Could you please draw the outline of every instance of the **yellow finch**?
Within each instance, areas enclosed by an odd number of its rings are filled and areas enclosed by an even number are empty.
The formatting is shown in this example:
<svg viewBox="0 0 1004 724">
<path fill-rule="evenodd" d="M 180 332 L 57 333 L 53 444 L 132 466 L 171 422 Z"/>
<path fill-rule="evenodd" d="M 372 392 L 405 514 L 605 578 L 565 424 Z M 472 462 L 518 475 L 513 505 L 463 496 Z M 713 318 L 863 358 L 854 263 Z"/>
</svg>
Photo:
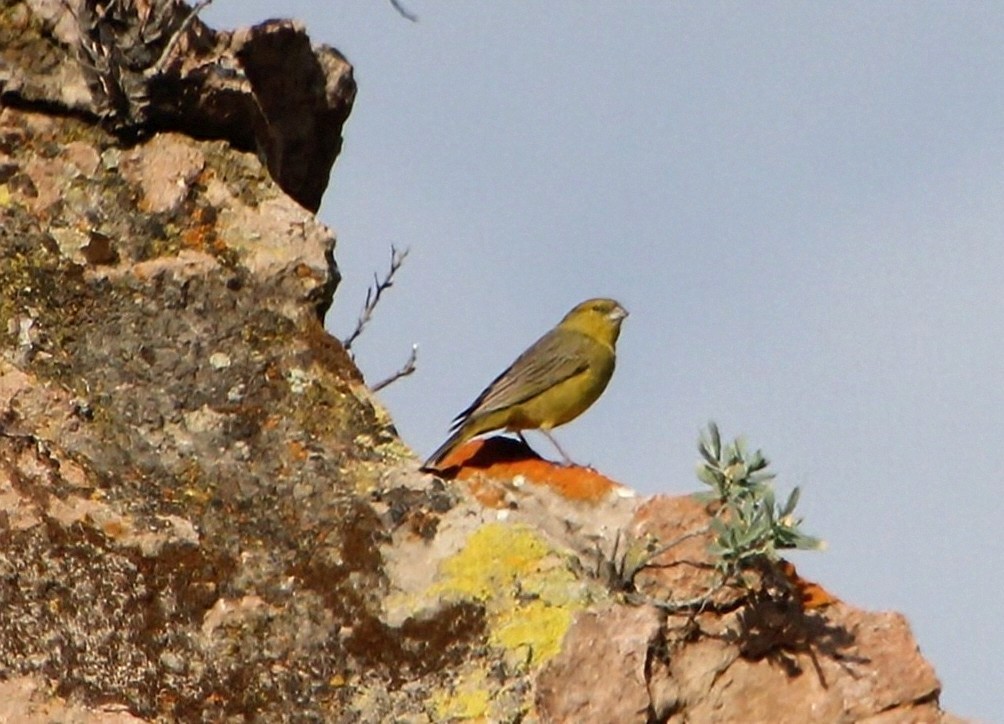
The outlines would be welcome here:
<svg viewBox="0 0 1004 724">
<path fill-rule="evenodd" d="M 423 468 L 434 468 L 454 449 L 474 436 L 498 429 L 518 432 L 530 429 L 541 429 L 568 460 L 548 431 L 577 417 L 599 398 L 609 382 L 615 367 L 615 346 L 622 322 L 629 313 L 613 299 L 598 298 L 584 301 L 571 310 L 556 327 L 545 334 L 524 352 L 477 397 L 472 404 L 454 419 L 449 437 L 424 463 Z"/>
</svg>

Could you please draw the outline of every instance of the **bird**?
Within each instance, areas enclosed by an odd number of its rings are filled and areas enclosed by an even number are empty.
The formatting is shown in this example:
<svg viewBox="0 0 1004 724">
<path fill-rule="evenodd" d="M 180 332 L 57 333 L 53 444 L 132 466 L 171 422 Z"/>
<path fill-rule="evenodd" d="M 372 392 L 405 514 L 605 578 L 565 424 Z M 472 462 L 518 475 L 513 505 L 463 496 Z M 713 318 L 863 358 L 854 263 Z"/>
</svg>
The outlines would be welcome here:
<svg viewBox="0 0 1004 724">
<path fill-rule="evenodd" d="M 550 430 L 577 417 L 593 404 L 605 390 L 615 368 L 615 348 L 623 320 L 628 316 L 627 310 L 617 301 L 607 298 L 592 298 L 577 304 L 556 326 L 537 340 L 483 390 L 477 398 L 453 420 L 449 437 L 422 465 L 422 470 L 434 470 L 457 447 L 477 435 L 500 429 L 517 433 L 523 439 L 522 430 L 540 429 L 569 463 L 569 458 L 550 434 Z"/>
</svg>

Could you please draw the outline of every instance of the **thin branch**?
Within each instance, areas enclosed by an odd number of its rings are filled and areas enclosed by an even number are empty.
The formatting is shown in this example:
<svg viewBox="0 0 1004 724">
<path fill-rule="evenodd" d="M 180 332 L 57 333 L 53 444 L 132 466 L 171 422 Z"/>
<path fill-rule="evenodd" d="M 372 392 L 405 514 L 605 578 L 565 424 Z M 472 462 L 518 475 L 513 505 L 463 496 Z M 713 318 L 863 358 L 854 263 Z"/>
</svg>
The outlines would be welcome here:
<svg viewBox="0 0 1004 724">
<path fill-rule="evenodd" d="M 350 351 L 353 344 L 370 321 L 374 311 L 384 292 L 393 286 L 393 278 L 402 265 L 410 250 L 399 251 L 393 244 L 391 250 L 391 261 L 389 270 L 382 281 L 374 273 L 374 286 L 368 289 L 365 303 L 360 313 L 355 329 L 342 343 L 346 351 Z"/>
<path fill-rule="evenodd" d="M 414 23 L 418 23 L 418 16 L 406 9 L 400 1 L 401 0 L 390 0 L 390 3 L 399 14 L 406 19 Z"/>
<path fill-rule="evenodd" d="M 608 565 L 611 577 L 611 582 L 626 590 L 631 589 L 634 584 L 634 580 L 638 573 L 648 568 L 659 568 L 668 567 L 685 561 L 679 561 L 666 565 L 652 563 L 655 559 L 685 541 L 705 535 L 710 529 L 710 525 L 706 525 L 698 529 L 681 535 L 669 542 L 640 556 L 633 555 L 634 545 L 630 544 L 618 561 L 618 555 L 621 538 L 621 530 L 617 531 L 612 552 L 608 560 L 597 545 L 597 578 L 605 571 L 600 571 L 604 565 Z"/>
<path fill-rule="evenodd" d="M 681 535 L 675 539 L 651 552 L 641 563 L 638 570 L 650 567 L 657 567 L 651 562 L 656 558 L 667 552 L 674 547 L 690 539 L 704 535 L 710 531 L 710 525 L 705 525 L 698 529 Z"/>
<path fill-rule="evenodd" d="M 713 598 L 717 592 L 725 588 L 727 582 L 722 580 L 710 586 L 704 594 L 686 600 L 671 601 L 656 599 L 640 593 L 630 593 L 626 596 L 626 600 L 637 605 L 649 604 L 669 614 L 688 612 L 693 618 L 706 611 L 718 613 L 726 613 L 736 610 L 746 603 L 745 597 L 720 604 L 714 604 Z"/>
<path fill-rule="evenodd" d="M 155 64 L 152 66 L 154 73 L 160 73 L 181 37 L 185 34 L 199 13 L 214 0 L 201 0 L 193 6 L 191 10 L 171 37 Z"/>
<path fill-rule="evenodd" d="M 402 378 L 412 374 L 416 369 L 418 345 L 413 343 L 409 357 L 404 365 L 396 372 L 387 378 L 377 383 L 370 388 L 375 393 Z"/>
</svg>

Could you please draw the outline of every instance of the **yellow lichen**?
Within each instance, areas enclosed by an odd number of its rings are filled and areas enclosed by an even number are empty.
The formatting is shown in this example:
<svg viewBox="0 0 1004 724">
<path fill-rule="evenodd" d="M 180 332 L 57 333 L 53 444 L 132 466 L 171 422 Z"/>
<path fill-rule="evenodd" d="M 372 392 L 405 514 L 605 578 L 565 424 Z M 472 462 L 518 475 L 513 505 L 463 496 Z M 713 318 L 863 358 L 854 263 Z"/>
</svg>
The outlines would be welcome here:
<svg viewBox="0 0 1004 724">
<path fill-rule="evenodd" d="M 482 600 L 489 600 L 503 593 L 508 593 L 518 581 L 521 585 L 531 577 L 539 576 L 544 567 L 544 560 L 551 551 L 548 545 L 528 527 L 487 524 L 471 535 L 463 549 L 455 555 L 443 562 L 441 569 L 443 580 L 439 587 L 442 593 L 454 592 Z"/>
<path fill-rule="evenodd" d="M 482 674 L 469 677 L 458 686 L 449 691 L 438 692 L 432 696 L 432 705 L 436 713 L 436 721 L 465 720 L 469 721 L 474 720 L 487 721 L 491 699 L 491 692 Z"/>
<path fill-rule="evenodd" d="M 522 659 L 535 663 L 548 660 L 559 652 L 562 640 L 568 628 L 571 624 L 574 611 L 581 606 L 556 606 L 537 600 L 509 610 L 500 617 L 490 636 L 491 643 L 524 655 Z"/>
<path fill-rule="evenodd" d="M 519 655 L 519 659 L 536 666 L 557 653 L 575 612 L 586 605 L 588 597 L 587 586 L 578 579 L 568 564 L 568 559 L 529 527 L 492 523 L 484 526 L 471 535 L 463 549 L 442 563 L 440 570 L 442 577 L 434 592 L 440 595 L 468 597 L 483 601 L 488 615 L 489 643 Z"/>
</svg>

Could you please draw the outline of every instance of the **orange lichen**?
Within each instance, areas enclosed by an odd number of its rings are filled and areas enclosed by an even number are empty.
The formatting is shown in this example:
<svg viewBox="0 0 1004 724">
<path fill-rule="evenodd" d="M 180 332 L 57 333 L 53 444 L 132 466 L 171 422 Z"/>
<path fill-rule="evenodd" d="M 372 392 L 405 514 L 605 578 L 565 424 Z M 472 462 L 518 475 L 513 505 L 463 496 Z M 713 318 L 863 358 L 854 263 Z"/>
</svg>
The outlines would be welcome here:
<svg viewBox="0 0 1004 724">
<path fill-rule="evenodd" d="M 211 226 L 205 225 L 197 225 L 185 229 L 181 234 L 181 239 L 182 243 L 185 247 L 199 250 L 204 250 L 208 247 L 207 240 L 212 240 L 214 231 Z"/>
<path fill-rule="evenodd" d="M 494 480 L 478 476 L 474 476 L 464 480 L 474 497 L 486 508 L 499 509 L 506 507 L 506 490 L 505 486 Z"/>
<path fill-rule="evenodd" d="M 307 447 L 300 441 L 292 440 L 287 442 L 287 449 L 292 459 L 299 461 L 305 461 L 308 456 L 308 452 Z"/>
<path fill-rule="evenodd" d="M 128 528 L 120 519 L 104 521 L 101 527 L 102 531 L 108 538 L 119 538 L 129 532 Z"/>
<path fill-rule="evenodd" d="M 780 563 L 781 570 L 799 594 L 802 605 L 806 609 L 818 609 L 839 602 L 839 599 L 831 594 L 819 585 L 803 578 L 798 575 L 794 565 L 783 559 Z"/>
<path fill-rule="evenodd" d="M 475 496 L 484 504 L 493 507 L 501 507 L 501 498 L 504 492 L 492 486 L 486 479 L 509 480 L 519 477 L 532 484 L 547 486 L 568 499 L 589 502 L 599 502 L 623 486 L 590 468 L 576 465 L 562 465 L 543 459 L 524 444 L 506 437 L 497 436 L 487 439 L 473 440 L 452 451 L 440 464 L 438 473 L 443 477 L 467 482 Z"/>
</svg>

